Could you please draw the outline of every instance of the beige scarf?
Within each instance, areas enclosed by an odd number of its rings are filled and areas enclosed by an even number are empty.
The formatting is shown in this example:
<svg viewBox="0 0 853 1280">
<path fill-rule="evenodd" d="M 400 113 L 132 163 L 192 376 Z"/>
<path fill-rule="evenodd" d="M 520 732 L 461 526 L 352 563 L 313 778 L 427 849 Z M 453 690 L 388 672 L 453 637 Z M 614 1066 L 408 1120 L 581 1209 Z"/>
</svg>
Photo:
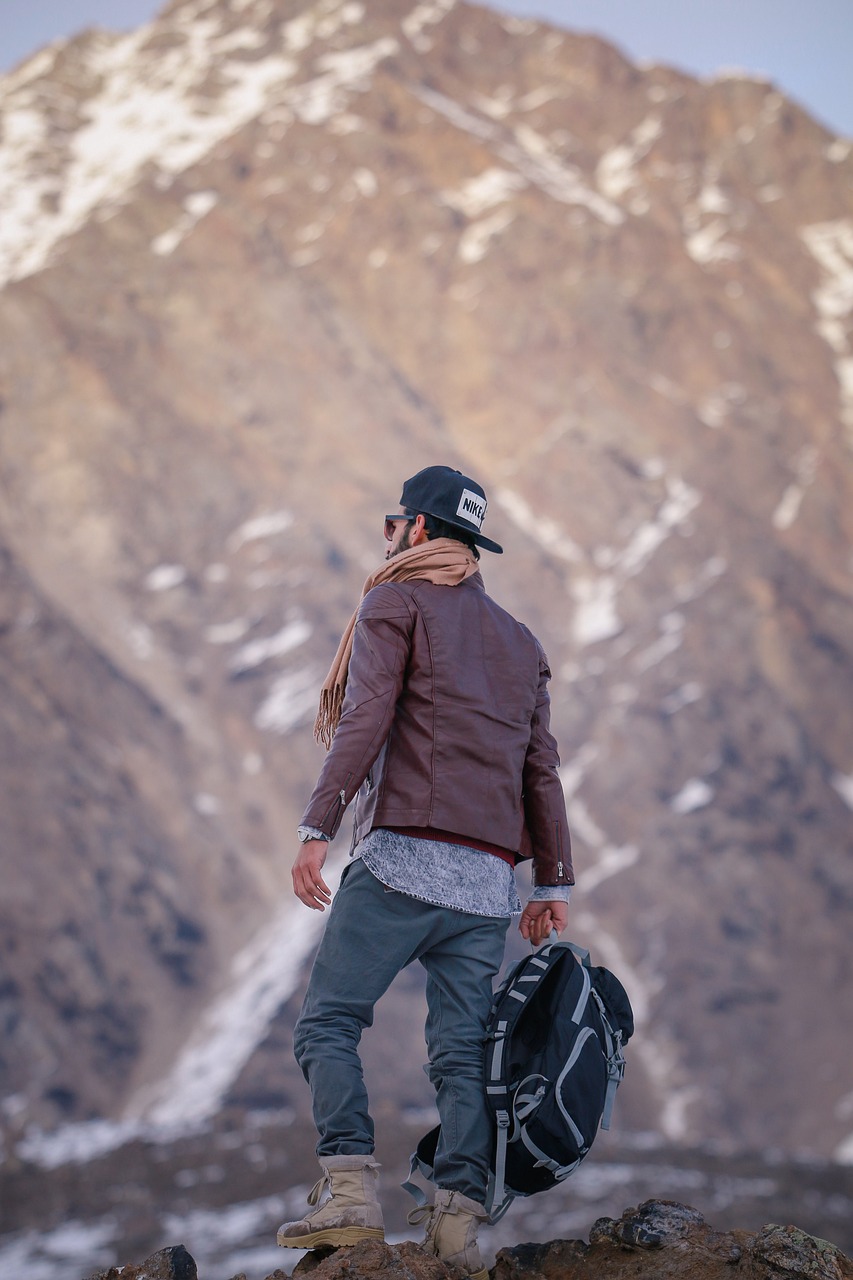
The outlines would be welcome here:
<svg viewBox="0 0 853 1280">
<path fill-rule="evenodd" d="M 456 539 L 437 538 L 394 556 L 368 577 L 362 590 L 362 600 L 371 588 L 379 584 L 422 579 L 437 585 L 456 586 L 480 568 L 472 552 Z M 314 728 L 315 739 L 329 748 L 340 720 L 357 616 L 356 610 L 345 629 L 329 672 L 322 686 L 319 709 Z"/>
</svg>

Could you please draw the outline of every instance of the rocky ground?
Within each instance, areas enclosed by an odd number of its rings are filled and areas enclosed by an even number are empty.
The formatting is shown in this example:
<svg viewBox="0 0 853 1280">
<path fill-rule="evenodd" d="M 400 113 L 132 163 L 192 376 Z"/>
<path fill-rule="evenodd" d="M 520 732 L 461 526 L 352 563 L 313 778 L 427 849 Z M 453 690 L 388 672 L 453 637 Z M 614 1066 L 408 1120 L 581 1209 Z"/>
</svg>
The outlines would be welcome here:
<svg viewBox="0 0 853 1280">
<path fill-rule="evenodd" d="M 767 1225 L 755 1232 L 740 1230 L 721 1231 L 711 1226 L 696 1209 L 675 1201 L 651 1200 L 624 1211 L 618 1219 L 602 1217 L 593 1224 L 588 1244 L 580 1240 L 554 1240 L 541 1244 L 521 1244 L 500 1250 L 490 1274 L 492 1280 L 685 1280 L 777 1280 L 781 1274 L 792 1280 L 851 1280 L 853 1264 L 835 1245 L 789 1225 Z M 369 1241 L 347 1249 L 320 1251 L 304 1256 L 292 1273 L 324 1280 L 457 1280 L 459 1273 L 426 1255 L 412 1242 L 392 1245 Z M 203 1280 L 189 1251 L 180 1245 L 158 1251 L 139 1265 L 126 1265 L 99 1271 L 87 1280 Z M 265 1280 L 285 1280 L 286 1271 L 277 1267 Z M 232 1280 L 250 1280 L 244 1272 Z"/>
</svg>

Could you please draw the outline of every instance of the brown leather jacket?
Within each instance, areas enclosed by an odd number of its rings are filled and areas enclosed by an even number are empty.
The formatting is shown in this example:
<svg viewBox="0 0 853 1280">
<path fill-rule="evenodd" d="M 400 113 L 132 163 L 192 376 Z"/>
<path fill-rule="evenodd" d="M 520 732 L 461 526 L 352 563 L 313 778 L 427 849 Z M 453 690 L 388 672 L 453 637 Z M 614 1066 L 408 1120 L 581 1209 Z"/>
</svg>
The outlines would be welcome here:
<svg viewBox="0 0 853 1280">
<path fill-rule="evenodd" d="M 421 580 L 379 585 L 370 590 L 359 607 L 342 716 L 302 822 L 334 837 L 349 802 L 357 792 L 354 839 L 358 843 L 374 826 L 431 828 L 487 843 L 533 859 L 536 886 L 564 886 L 574 883 L 569 833 L 556 744 L 549 730 L 548 664 L 537 638 L 487 595 L 479 572 L 457 586 L 440 586 Z"/>
</svg>

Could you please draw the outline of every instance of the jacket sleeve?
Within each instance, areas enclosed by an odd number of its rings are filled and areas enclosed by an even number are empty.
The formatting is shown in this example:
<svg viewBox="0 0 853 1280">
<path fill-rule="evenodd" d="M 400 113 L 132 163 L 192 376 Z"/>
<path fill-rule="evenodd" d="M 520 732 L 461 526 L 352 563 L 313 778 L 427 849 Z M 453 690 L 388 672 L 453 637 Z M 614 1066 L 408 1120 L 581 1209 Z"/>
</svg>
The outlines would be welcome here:
<svg viewBox="0 0 853 1280">
<path fill-rule="evenodd" d="M 410 651 L 414 622 L 404 597 L 392 585 L 385 584 L 373 588 L 364 598 L 358 612 L 341 718 L 318 781 L 301 820 L 301 825 L 314 827 L 332 839 L 337 832 L 347 806 L 360 788 L 388 736 L 402 688 Z"/>
<path fill-rule="evenodd" d="M 539 683 L 529 742 L 523 770 L 523 798 L 526 832 L 530 842 L 521 852 L 533 858 L 534 886 L 565 887 L 574 883 L 570 836 L 563 789 L 558 770 L 560 761 L 556 742 L 550 730 L 550 697 L 547 686 L 551 675 L 546 656 L 539 647 Z"/>
</svg>

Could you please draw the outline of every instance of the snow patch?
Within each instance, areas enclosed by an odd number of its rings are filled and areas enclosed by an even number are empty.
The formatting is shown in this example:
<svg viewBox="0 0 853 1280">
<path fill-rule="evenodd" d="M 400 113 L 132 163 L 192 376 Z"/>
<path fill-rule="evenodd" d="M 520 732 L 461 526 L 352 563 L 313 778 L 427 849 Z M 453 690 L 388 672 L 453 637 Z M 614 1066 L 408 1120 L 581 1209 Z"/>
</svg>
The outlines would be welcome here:
<svg viewBox="0 0 853 1280">
<path fill-rule="evenodd" d="M 705 183 L 696 201 L 696 207 L 699 212 L 709 214 L 726 214 L 731 213 L 733 207 L 731 201 L 719 187 Z"/>
<path fill-rule="evenodd" d="M 472 265 L 482 260 L 486 255 L 492 240 L 508 228 L 515 219 L 515 215 L 508 210 L 497 210 L 489 217 L 471 224 L 464 233 L 459 243 L 458 252 L 460 259 L 468 265 Z"/>
<path fill-rule="evenodd" d="M 677 527 L 683 524 L 701 501 L 700 494 L 678 477 L 666 477 L 666 497 L 653 521 L 643 523 L 637 528 L 623 551 L 615 558 L 615 564 L 624 576 L 634 576 L 644 568 L 654 553 Z"/>
<path fill-rule="evenodd" d="M 84 1267 L 90 1270 L 93 1265 L 110 1266 L 113 1250 L 109 1247 L 113 1241 L 116 1224 L 112 1219 L 107 1219 L 94 1223 L 71 1221 L 51 1230 L 42 1229 L 24 1232 L 5 1239 L 0 1248 L 0 1274 L 10 1278 L 25 1277 L 29 1280 L 56 1280 L 57 1275 L 79 1274 Z"/>
<path fill-rule="evenodd" d="M 193 799 L 193 808 L 202 816 L 217 816 L 221 811 L 221 803 L 217 797 L 207 793 L 198 793 Z"/>
<path fill-rule="evenodd" d="M 833 1157 L 838 1163 L 848 1165 L 853 1165 L 853 1132 L 848 1137 L 841 1142 L 834 1150 Z"/>
<path fill-rule="evenodd" d="M 245 1242 L 268 1231 L 271 1222 L 275 1222 L 288 1215 L 288 1200 L 286 1196 L 272 1195 L 258 1200 L 209 1209 L 192 1209 L 183 1214 L 173 1213 L 164 1215 L 162 1229 L 166 1239 L 185 1239 L 193 1241 L 192 1254 L 199 1266 L 199 1274 L 210 1275 L 218 1266 L 220 1275 L 230 1275 L 243 1268 L 252 1268 L 258 1273 L 276 1268 L 276 1249 L 281 1260 L 280 1247 L 274 1243 L 266 1249 L 247 1250 Z M 232 1257 L 228 1257 L 228 1250 L 236 1251 Z"/>
<path fill-rule="evenodd" d="M 364 167 L 355 170 L 351 177 L 351 181 L 360 195 L 367 198 L 370 198 L 376 195 L 379 189 L 379 184 L 374 172 Z"/>
<path fill-rule="evenodd" d="M 835 356 L 834 367 L 839 382 L 841 419 L 853 447 L 853 346 L 850 334 L 850 318 L 853 313 L 853 218 L 807 226 L 800 231 L 801 237 L 821 269 L 822 282 L 812 296 L 819 318 L 816 330 L 829 344 Z"/>
<path fill-rule="evenodd" d="M 571 563 L 582 563 L 584 559 L 583 551 L 560 527 L 555 521 L 534 511 L 520 495 L 508 489 L 500 489 L 495 496 L 495 500 L 518 528 L 550 554 Z"/>
<path fill-rule="evenodd" d="M 185 1125 L 197 1125 L 217 1113 L 227 1090 L 264 1036 L 277 1011 L 297 987 L 302 969 L 322 930 L 324 916 L 288 904 L 233 960 L 228 986 L 204 1014 L 193 1036 L 169 1074 L 152 1089 L 140 1092 L 128 1111 L 156 1128 L 180 1132 Z M 343 855 L 324 871 L 324 877 L 334 889 L 345 859 Z"/>
<path fill-rule="evenodd" d="M 152 631 L 144 623 L 129 623 L 125 629 L 126 638 L 133 654 L 139 659 L 147 661 L 154 653 L 154 639 Z"/>
<path fill-rule="evenodd" d="M 594 865 L 581 871 L 578 876 L 579 888 L 585 893 L 591 892 L 604 881 L 634 865 L 639 860 L 639 849 L 633 844 L 622 846 L 604 846 Z"/>
<path fill-rule="evenodd" d="M 476 108 L 492 119 L 500 121 L 506 118 L 515 107 L 514 98 L 515 90 L 513 85 L 506 85 L 500 87 L 492 97 L 475 92 L 471 94 L 470 101 Z"/>
<path fill-rule="evenodd" d="M 532 90 L 517 100 L 516 109 L 525 112 L 535 110 L 551 101 L 560 99 L 565 95 L 562 87 L 558 85 L 551 86 L 544 85 L 539 88 Z"/>
<path fill-rule="evenodd" d="M 665 697 L 660 704 L 665 714 L 672 715 L 686 706 L 698 701 L 704 695 L 704 689 L 699 683 L 690 681 L 684 684 Z"/>
<path fill-rule="evenodd" d="M 309 639 L 313 629 L 305 619 L 298 619 L 289 623 L 274 635 L 264 638 L 252 641 L 242 647 L 232 659 L 229 665 L 232 672 L 240 674 L 260 666 L 270 658 L 283 655 L 298 647 Z"/>
<path fill-rule="evenodd" d="M 234 552 L 238 550 L 247 543 L 260 539 L 271 537 L 291 527 L 294 522 L 294 516 L 290 511 L 283 509 L 279 511 L 263 514 L 253 518 L 243 523 L 229 536 L 227 543 L 229 551 Z"/>
<path fill-rule="evenodd" d="M 742 255 L 740 247 L 724 239 L 729 230 L 729 225 L 722 218 L 716 218 L 706 226 L 687 235 L 685 245 L 689 256 L 698 264 L 702 266 L 712 265 L 721 262 L 738 260 Z"/>
<path fill-rule="evenodd" d="M 853 142 L 846 139 L 837 138 L 827 146 L 824 152 L 826 158 L 832 163 L 840 163 L 847 159 L 853 151 Z"/>
<path fill-rule="evenodd" d="M 853 775 L 846 775 L 839 772 L 834 774 L 830 780 L 833 787 L 850 810 L 853 811 Z"/>
<path fill-rule="evenodd" d="M 611 638 L 622 632 L 622 625 L 616 610 L 617 582 L 613 575 L 602 575 L 594 578 L 579 577 L 572 582 L 571 587 L 575 608 L 572 624 L 572 632 L 575 642 L 581 647 Z"/>
<path fill-rule="evenodd" d="M 622 580 L 635 575 L 643 569 L 655 552 L 678 526 L 682 525 L 701 500 L 699 493 L 677 477 L 666 477 L 667 494 L 654 520 L 640 523 L 634 531 L 625 547 L 620 551 L 607 547 L 597 548 L 593 555 L 596 564 L 610 569 L 615 568 Z"/>
<path fill-rule="evenodd" d="M 685 815 L 707 806 L 714 799 L 715 791 L 705 780 L 694 778 L 686 782 L 679 792 L 670 799 L 669 808 L 678 815 Z"/>
<path fill-rule="evenodd" d="M 664 616 L 660 621 L 661 635 L 657 640 L 634 658 L 634 666 L 637 671 L 644 672 L 657 665 L 671 654 L 679 649 L 683 641 L 685 622 L 683 614 L 674 612 Z"/>
<path fill-rule="evenodd" d="M 422 85 L 413 90 L 418 99 L 463 131 L 489 144 L 496 155 L 527 181 L 561 203 L 583 206 L 608 225 L 615 226 L 624 222 L 625 216 L 619 207 L 589 187 L 579 169 L 566 163 L 561 159 L 552 142 L 526 125 L 518 125 L 510 138 L 495 124 L 478 116 L 446 96 Z"/>
<path fill-rule="evenodd" d="M 315 222 L 298 229 L 295 234 L 295 239 L 300 243 L 305 244 L 309 244 L 319 239 L 324 233 L 327 225 L 323 222 Z"/>
<path fill-rule="evenodd" d="M 176 564 L 163 564 L 151 570 L 144 580 L 145 589 L 152 592 L 161 592 L 170 590 L 179 586 L 186 580 L 187 572 L 183 566 Z"/>
<path fill-rule="evenodd" d="M 84 1163 L 116 1149 L 141 1136 L 150 1136 L 137 1121 L 118 1121 L 94 1120 L 69 1124 L 49 1134 L 32 1129 L 18 1142 L 16 1150 L 18 1155 L 42 1168 L 53 1169 L 67 1163 Z"/>
<path fill-rule="evenodd" d="M 334 118 L 346 113 L 352 92 L 367 91 L 371 75 L 380 62 L 400 51 L 398 42 L 387 36 L 368 46 L 325 54 L 318 59 L 317 64 L 326 74 L 290 89 L 284 98 L 302 123 L 319 126 L 331 122 Z"/>
<path fill-rule="evenodd" d="M 314 9 L 310 9 L 283 25 L 282 32 L 289 51 L 296 53 L 302 52 L 318 39 L 329 39 L 345 27 L 358 25 L 364 19 L 366 10 L 362 3 L 353 2 L 344 4 L 330 12 L 319 6 Z"/>
<path fill-rule="evenodd" d="M 650 115 L 632 131 L 628 142 L 610 149 L 600 159 L 596 169 L 596 180 L 600 191 L 607 197 L 613 200 L 619 199 L 639 184 L 641 180 L 635 166 L 647 155 L 662 132 L 662 118 L 658 115 Z"/>
<path fill-rule="evenodd" d="M 527 180 L 516 172 L 496 167 L 491 167 L 468 181 L 458 191 L 446 191 L 441 193 L 441 199 L 449 206 L 460 211 L 470 218 L 475 218 L 497 205 L 503 203 L 512 198 L 514 194 L 528 186 Z"/>
<path fill-rule="evenodd" d="M 274 682 L 264 701 L 255 714 L 253 723 L 262 731 L 284 734 L 295 728 L 309 716 L 313 719 L 319 700 L 319 689 L 323 676 L 315 667 L 310 666 L 280 675 Z"/>
<path fill-rule="evenodd" d="M 559 775 L 565 796 L 567 800 L 571 799 L 579 788 L 588 770 L 598 757 L 599 749 L 595 744 L 589 742 L 578 751 L 571 761 L 559 768 Z"/>
<path fill-rule="evenodd" d="M 573 635 L 576 644 L 583 646 L 614 637 L 623 630 L 617 611 L 618 591 L 627 579 L 641 572 L 658 549 L 676 529 L 684 524 L 701 499 L 701 495 L 678 477 L 665 476 L 666 495 L 654 519 L 643 522 L 635 529 L 622 550 L 606 547 L 597 549 L 593 556 L 594 563 L 608 572 L 582 574 L 572 580 L 571 589 L 575 604 Z M 518 526 L 547 552 L 574 564 L 587 565 L 587 558 L 581 548 L 566 535 L 555 522 L 535 513 L 519 495 L 509 489 L 501 489 L 495 499 Z M 674 646 L 670 635 L 664 637 L 665 645 Z"/>
<path fill-rule="evenodd" d="M 718 429 L 723 426 L 729 416 L 731 405 L 742 403 L 746 397 L 746 390 L 739 383 L 727 383 L 711 392 L 701 401 L 696 410 L 698 418 L 709 428 Z"/>
<path fill-rule="evenodd" d="M 815 479 L 818 459 L 818 452 L 810 447 L 805 447 L 794 457 L 793 466 L 797 477 L 796 481 L 787 487 L 772 516 L 772 522 L 777 529 L 784 530 L 790 527 L 797 518 L 806 491 Z"/>
<path fill-rule="evenodd" d="M 687 393 L 681 388 L 663 375 L 659 374 L 652 374 L 649 379 L 649 386 L 660 395 L 672 403 L 682 405 L 688 403 Z"/>
<path fill-rule="evenodd" d="M 803 487 L 792 483 L 785 490 L 772 516 L 772 522 L 775 528 L 782 530 L 788 529 L 795 521 L 799 513 L 804 495 Z"/>
<path fill-rule="evenodd" d="M 573 911 L 573 926 L 579 935 L 594 940 L 596 961 L 600 957 L 602 962 L 618 974 L 628 994 L 634 1014 L 637 1028 L 647 1025 L 650 1014 L 652 997 L 655 993 L 656 984 L 642 978 L 638 969 L 629 962 L 620 945 L 613 936 L 606 932 L 592 912 L 585 910 Z M 648 1032 L 643 1038 L 648 1046 Z M 651 1056 L 655 1056 L 656 1049 L 652 1049 Z M 637 1052 L 640 1046 L 638 1037 Z"/>
<path fill-rule="evenodd" d="M 432 2 L 418 4 L 402 21 L 401 25 L 404 33 L 418 52 L 428 52 L 432 47 L 432 41 L 424 35 L 424 28 L 440 23 L 443 19 L 455 6 L 456 0 L 432 0 Z"/>
</svg>

